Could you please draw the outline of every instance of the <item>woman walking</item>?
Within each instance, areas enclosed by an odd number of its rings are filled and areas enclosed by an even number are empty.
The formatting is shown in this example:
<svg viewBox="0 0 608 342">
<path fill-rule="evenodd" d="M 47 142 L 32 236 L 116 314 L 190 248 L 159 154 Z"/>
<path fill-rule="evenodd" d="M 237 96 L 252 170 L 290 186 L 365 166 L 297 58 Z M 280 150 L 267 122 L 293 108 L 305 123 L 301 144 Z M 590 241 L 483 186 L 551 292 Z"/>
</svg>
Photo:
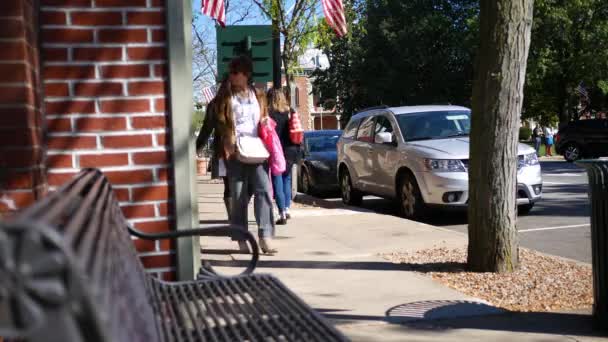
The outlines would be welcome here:
<svg viewBox="0 0 608 342">
<path fill-rule="evenodd" d="M 281 174 L 272 176 L 275 199 L 279 212 L 279 218 L 275 224 L 285 225 L 290 217 L 289 210 L 291 202 L 292 191 L 292 183 L 291 174 L 292 166 L 296 163 L 299 156 L 299 145 L 293 144 L 290 139 L 289 134 L 289 122 L 290 108 L 286 100 L 284 93 L 279 89 L 272 88 L 267 93 L 270 117 L 276 122 L 276 131 L 279 138 L 285 155 L 286 167 L 285 171 Z"/>
<path fill-rule="evenodd" d="M 226 164 L 230 186 L 231 210 L 230 221 L 232 227 L 248 230 L 248 205 L 250 198 L 248 188 L 254 191 L 254 213 L 258 227 L 259 243 L 260 247 L 264 253 L 274 253 L 278 250 L 271 248 L 270 240 L 273 235 L 274 226 L 267 163 L 247 161 L 239 155 L 237 144 L 240 140 L 258 139 L 258 124 L 267 117 L 266 101 L 263 93 L 259 93 L 251 86 L 252 64 L 251 60 L 245 56 L 241 56 L 232 60 L 229 65 L 229 86 L 226 91 L 216 96 L 217 129 L 220 140 L 221 158 Z M 239 241 L 241 250 L 248 250 L 244 241 Z"/>
</svg>

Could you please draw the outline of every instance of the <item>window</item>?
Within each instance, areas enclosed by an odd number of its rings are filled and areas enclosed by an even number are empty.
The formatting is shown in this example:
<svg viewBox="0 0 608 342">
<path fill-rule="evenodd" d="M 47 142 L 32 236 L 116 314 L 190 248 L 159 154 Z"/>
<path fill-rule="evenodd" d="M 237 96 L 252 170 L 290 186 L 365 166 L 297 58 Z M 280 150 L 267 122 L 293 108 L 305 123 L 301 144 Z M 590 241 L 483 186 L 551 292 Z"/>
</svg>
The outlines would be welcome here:
<svg viewBox="0 0 608 342">
<path fill-rule="evenodd" d="M 470 129 L 470 112 L 466 111 L 438 111 L 434 112 L 427 112 L 403 114 L 396 117 L 405 141 L 423 140 L 449 138 L 459 136 L 468 136 Z"/>
<path fill-rule="evenodd" d="M 384 116 L 378 116 L 376 122 L 375 130 L 375 134 L 381 133 L 384 132 L 393 133 L 393 129 L 391 124 L 388 118 Z"/>
<path fill-rule="evenodd" d="M 374 128 L 374 123 L 375 121 L 373 116 L 369 116 L 369 117 L 364 118 L 358 130 L 357 136 L 357 140 L 360 141 L 365 142 L 369 142 L 369 143 L 373 142 Z"/>
<path fill-rule="evenodd" d="M 358 127 L 361 120 L 357 119 L 358 120 L 351 120 L 348 124 L 343 133 L 343 137 L 351 139 L 355 137 L 357 132 Z"/>
</svg>

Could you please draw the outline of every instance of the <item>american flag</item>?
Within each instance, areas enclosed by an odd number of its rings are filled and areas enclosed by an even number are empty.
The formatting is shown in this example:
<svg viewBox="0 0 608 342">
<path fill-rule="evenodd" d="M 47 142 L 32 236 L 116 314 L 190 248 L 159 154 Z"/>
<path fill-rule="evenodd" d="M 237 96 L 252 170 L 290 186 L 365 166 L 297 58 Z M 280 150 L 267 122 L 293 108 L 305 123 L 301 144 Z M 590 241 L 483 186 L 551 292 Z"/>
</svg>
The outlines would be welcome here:
<svg viewBox="0 0 608 342">
<path fill-rule="evenodd" d="M 214 86 L 209 86 L 211 87 L 206 87 L 202 89 L 202 94 L 205 100 L 205 103 L 209 104 L 214 97 L 215 97 L 216 91 L 216 87 Z"/>
<path fill-rule="evenodd" d="M 589 99 L 588 92 L 585 88 L 582 81 L 581 81 L 575 90 L 577 93 L 583 97 Z"/>
<path fill-rule="evenodd" d="M 321 0 L 326 21 L 330 27 L 334 30 L 336 34 L 340 37 L 344 36 L 347 32 L 347 28 L 342 0 Z"/>
<path fill-rule="evenodd" d="M 202 13 L 212 18 L 217 20 L 222 27 L 225 27 L 225 7 L 224 0 L 202 0 Z"/>
</svg>

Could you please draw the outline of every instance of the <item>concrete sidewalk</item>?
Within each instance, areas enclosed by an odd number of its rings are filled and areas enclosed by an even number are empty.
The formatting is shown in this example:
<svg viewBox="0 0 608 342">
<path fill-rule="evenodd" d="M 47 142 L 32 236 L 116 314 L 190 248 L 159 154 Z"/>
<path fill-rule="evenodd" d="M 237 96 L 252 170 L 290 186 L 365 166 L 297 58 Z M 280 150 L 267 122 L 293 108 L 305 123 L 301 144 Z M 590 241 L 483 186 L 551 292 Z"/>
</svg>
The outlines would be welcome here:
<svg viewBox="0 0 608 342">
<path fill-rule="evenodd" d="M 354 341 L 426 341 L 439 339 L 445 341 L 475 340 L 513 341 L 559 341 L 607 339 L 599 338 L 591 329 L 590 313 L 508 313 L 444 286 L 423 275 L 413 272 L 408 264 L 391 264 L 377 254 L 398 251 L 413 251 L 435 246 L 460 247 L 466 245 L 466 235 L 388 215 L 382 215 L 352 208 L 335 208 L 303 207 L 292 209 L 292 218 L 286 226 L 277 226 L 274 244 L 280 252 L 273 256 L 262 255 L 256 272 L 274 274 L 312 307 L 326 316 L 345 334 Z M 216 224 L 227 218 L 222 200 L 223 184 L 212 183 L 200 176 L 198 184 L 200 220 L 203 225 Z M 201 242 L 205 248 L 212 248 L 232 242 L 207 239 Z M 255 224 L 250 209 L 250 231 L 257 235 Z M 228 259 L 246 260 L 246 255 L 230 255 Z"/>
</svg>

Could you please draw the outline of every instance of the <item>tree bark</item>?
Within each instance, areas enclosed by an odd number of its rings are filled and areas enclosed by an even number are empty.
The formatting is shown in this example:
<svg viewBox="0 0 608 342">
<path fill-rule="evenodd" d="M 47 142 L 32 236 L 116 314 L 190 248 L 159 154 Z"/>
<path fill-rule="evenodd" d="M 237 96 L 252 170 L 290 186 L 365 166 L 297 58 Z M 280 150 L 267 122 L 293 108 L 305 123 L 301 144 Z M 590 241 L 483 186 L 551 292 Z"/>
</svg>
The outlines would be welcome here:
<svg viewBox="0 0 608 342">
<path fill-rule="evenodd" d="M 480 34 L 481 42 L 477 58 L 477 76 L 474 84 L 472 101 L 473 105 L 470 149 L 469 178 L 469 227 L 468 266 L 470 270 L 482 272 L 509 272 L 518 268 L 518 242 L 516 230 L 516 185 L 518 132 L 520 115 L 523 101 L 523 89 L 530 39 L 532 20 L 533 0 L 480 0 Z"/>
</svg>

